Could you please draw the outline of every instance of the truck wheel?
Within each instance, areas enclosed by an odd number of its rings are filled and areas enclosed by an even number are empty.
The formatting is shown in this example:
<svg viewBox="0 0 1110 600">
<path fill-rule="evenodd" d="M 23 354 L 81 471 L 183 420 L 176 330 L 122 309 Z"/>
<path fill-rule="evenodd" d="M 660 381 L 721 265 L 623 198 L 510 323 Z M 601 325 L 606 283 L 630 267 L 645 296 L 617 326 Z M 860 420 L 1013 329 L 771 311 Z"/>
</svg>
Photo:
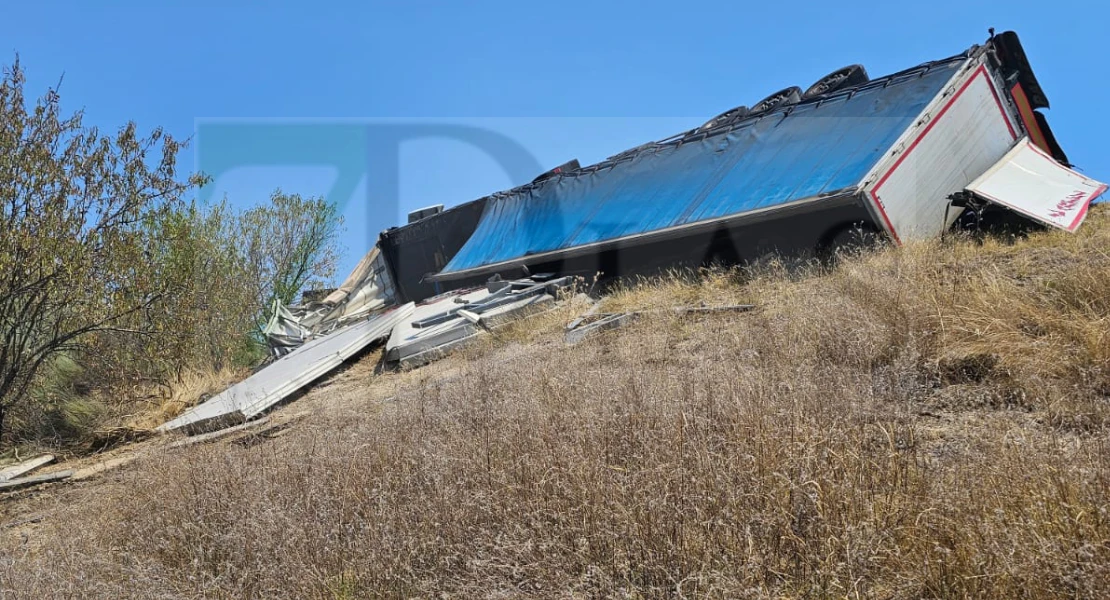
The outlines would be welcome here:
<svg viewBox="0 0 1110 600">
<path fill-rule="evenodd" d="M 823 77 L 807 89 L 802 96 L 803 101 L 824 95 L 846 88 L 866 83 L 869 79 L 866 71 L 862 65 L 855 64 L 839 69 Z"/>
<path fill-rule="evenodd" d="M 638 155 L 658 145 L 658 142 L 648 142 L 631 149 L 623 151 L 615 155 L 608 157 L 605 161 L 618 161 Z"/>
<path fill-rule="evenodd" d="M 740 106 L 724 112 L 708 121 L 697 129 L 697 133 L 702 133 L 712 129 L 743 118 L 749 114 L 749 109 L 745 106 Z"/>
<path fill-rule="evenodd" d="M 885 239 L 881 233 L 872 225 L 868 223 L 851 223 L 832 230 L 822 238 L 817 250 L 819 258 L 826 263 L 835 263 L 839 257 L 856 255 L 884 244 Z"/>
<path fill-rule="evenodd" d="M 766 112 L 778 107 L 791 105 L 797 103 L 801 98 L 801 90 L 797 87 L 789 87 L 768 96 L 753 106 L 750 110 L 750 114 L 757 114 Z"/>
</svg>

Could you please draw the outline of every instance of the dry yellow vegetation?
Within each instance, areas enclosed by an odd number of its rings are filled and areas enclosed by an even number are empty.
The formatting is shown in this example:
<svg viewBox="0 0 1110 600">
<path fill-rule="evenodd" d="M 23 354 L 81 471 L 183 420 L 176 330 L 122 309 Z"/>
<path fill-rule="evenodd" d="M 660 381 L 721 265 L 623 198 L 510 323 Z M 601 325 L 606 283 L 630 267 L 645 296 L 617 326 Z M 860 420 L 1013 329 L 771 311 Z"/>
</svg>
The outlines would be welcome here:
<svg viewBox="0 0 1110 600">
<path fill-rule="evenodd" d="M 789 272 L 774 265 L 631 285 L 604 299 L 606 310 L 647 310 L 678 305 L 756 303 L 755 312 L 681 316 L 660 311 L 575 346 L 561 344 L 561 326 L 583 307 L 577 303 L 491 336 L 488 342 L 417 371 L 376 376 L 359 364 L 297 401 L 314 414 L 278 438 L 197 447 L 137 462 L 107 479 L 17 500 L 49 515 L 34 527 L 0 538 L 0 585 L 5 597 L 611 598 L 1098 598 L 1110 596 L 1110 210 L 1095 210 L 1079 234 L 1041 233 L 1010 243 L 964 239 L 924 242 L 847 259 L 836 269 Z"/>
</svg>

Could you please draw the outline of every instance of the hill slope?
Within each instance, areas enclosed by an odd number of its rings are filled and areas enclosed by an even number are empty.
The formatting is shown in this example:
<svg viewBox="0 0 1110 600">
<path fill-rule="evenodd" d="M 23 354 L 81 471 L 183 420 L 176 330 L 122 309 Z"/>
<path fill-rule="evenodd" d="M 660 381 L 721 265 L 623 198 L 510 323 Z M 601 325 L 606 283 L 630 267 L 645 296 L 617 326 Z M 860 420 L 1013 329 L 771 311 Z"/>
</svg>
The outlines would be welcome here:
<svg viewBox="0 0 1110 600">
<path fill-rule="evenodd" d="M 373 376 L 371 355 L 283 410 L 312 413 L 281 437 L 214 444 L 154 455 L 100 481 L 52 489 L 9 502 L 6 514 L 44 514 L 40 523 L 5 531 L 0 543 L 0 586 L 14 597 L 259 597 L 423 597 L 445 592 L 456 597 L 1105 597 L 1110 591 L 1110 213 L 1102 206 L 1076 235 L 1044 233 L 1010 244 L 966 240 L 922 243 L 847 260 L 836 270 L 799 275 L 768 265 L 747 273 L 709 273 L 697 281 L 674 279 L 623 290 L 605 299 L 608 311 L 690 305 L 757 302 L 758 312 L 680 317 L 663 311 L 573 347 L 562 344 L 561 327 L 585 308 L 576 302 L 490 337 L 481 345 L 417 371 Z"/>
</svg>

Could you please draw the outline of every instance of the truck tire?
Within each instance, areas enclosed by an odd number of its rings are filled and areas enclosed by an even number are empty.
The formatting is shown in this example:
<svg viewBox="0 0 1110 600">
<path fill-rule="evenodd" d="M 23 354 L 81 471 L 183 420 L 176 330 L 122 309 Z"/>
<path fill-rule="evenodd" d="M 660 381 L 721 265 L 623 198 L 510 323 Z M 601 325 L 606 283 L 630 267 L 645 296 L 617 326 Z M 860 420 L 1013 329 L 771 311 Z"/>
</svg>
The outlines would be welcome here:
<svg viewBox="0 0 1110 600">
<path fill-rule="evenodd" d="M 703 133 L 712 129 L 741 119 L 745 117 L 749 114 L 749 109 L 745 106 L 740 106 L 724 112 L 705 123 L 696 130 L 697 133 Z"/>
<path fill-rule="evenodd" d="M 827 264 L 835 263 L 840 257 L 857 255 L 861 253 L 880 246 L 885 242 L 885 237 L 877 228 L 869 223 L 849 223 L 832 229 L 822 237 L 817 249 L 820 260 Z"/>
<path fill-rule="evenodd" d="M 868 74 L 862 65 L 857 64 L 841 68 L 821 78 L 806 90 L 802 97 L 803 101 L 835 92 L 839 90 L 869 82 Z"/>
<path fill-rule="evenodd" d="M 773 93 L 751 107 L 749 114 L 754 115 L 764 113 L 779 107 L 792 105 L 800 101 L 801 97 L 801 89 L 795 86 L 786 88 Z"/>
<path fill-rule="evenodd" d="M 630 149 L 626 150 L 607 158 L 606 161 L 614 162 L 630 158 L 647 151 L 659 145 L 657 142 L 649 142 Z"/>
</svg>

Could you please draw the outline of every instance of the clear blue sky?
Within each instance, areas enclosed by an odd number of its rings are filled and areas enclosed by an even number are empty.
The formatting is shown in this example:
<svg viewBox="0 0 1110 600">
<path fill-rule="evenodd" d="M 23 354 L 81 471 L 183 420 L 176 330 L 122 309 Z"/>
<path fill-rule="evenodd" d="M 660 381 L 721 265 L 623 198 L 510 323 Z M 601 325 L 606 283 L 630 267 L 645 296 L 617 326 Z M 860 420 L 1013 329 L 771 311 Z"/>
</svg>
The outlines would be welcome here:
<svg viewBox="0 0 1110 600">
<path fill-rule="evenodd" d="M 1105 181 L 1110 175 L 1110 160 L 1103 148 L 1110 126 L 1104 107 L 1110 94 L 1110 67 L 1100 32 L 1110 10 L 1092 2 L 853 2 L 825 3 L 687 2 L 349 2 L 322 8 L 312 3 L 160 2 L 113 2 L 108 9 L 82 2 L 8 4 L 0 23 L 0 62 L 8 64 L 18 51 L 33 91 L 40 92 L 64 74 L 63 106 L 86 109 L 88 123 L 111 129 L 133 119 L 143 130 L 160 126 L 182 139 L 193 135 L 198 119 L 388 120 L 401 117 L 483 123 L 521 141 L 545 169 L 573 156 L 590 163 L 623 149 L 686 128 L 731 106 L 750 103 L 789 84 L 805 87 L 821 75 L 845 64 L 862 63 L 874 77 L 956 53 L 986 39 L 988 27 L 1017 30 L 1053 107 L 1046 114 L 1060 143 L 1081 171 Z M 391 214 L 368 217 L 358 194 L 344 199 L 348 221 L 346 270 L 368 247 L 374 231 L 413 207 L 437 203 L 451 205 L 521 182 L 524 173 L 508 173 L 480 154 L 449 140 L 424 140 L 403 147 L 400 204 Z M 244 207 L 264 199 L 275 186 L 311 195 L 326 192 L 335 173 L 310 167 L 247 171 L 227 176 L 216 188 Z M 192 152 L 182 157 L 182 168 L 195 168 Z"/>
</svg>

